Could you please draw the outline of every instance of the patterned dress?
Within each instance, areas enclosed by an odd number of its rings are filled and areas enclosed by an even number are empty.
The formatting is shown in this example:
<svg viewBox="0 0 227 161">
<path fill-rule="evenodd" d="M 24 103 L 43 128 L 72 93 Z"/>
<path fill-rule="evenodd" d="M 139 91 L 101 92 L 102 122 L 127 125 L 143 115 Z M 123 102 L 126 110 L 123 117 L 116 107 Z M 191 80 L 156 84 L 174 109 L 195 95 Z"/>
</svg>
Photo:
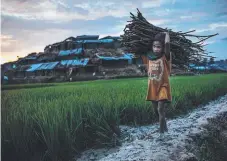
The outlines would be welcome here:
<svg viewBox="0 0 227 161">
<path fill-rule="evenodd" d="M 162 57 L 156 60 L 150 60 L 146 57 L 142 57 L 143 60 L 146 65 L 147 63 L 148 75 L 148 87 L 146 100 L 149 101 L 157 101 L 164 100 L 168 102 L 170 102 L 172 101 L 171 90 L 169 80 L 169 78 L 171 70 L 171 57 L 169 61 L 167 60 L 165 55 L 162 56 Z"/>
</svg>

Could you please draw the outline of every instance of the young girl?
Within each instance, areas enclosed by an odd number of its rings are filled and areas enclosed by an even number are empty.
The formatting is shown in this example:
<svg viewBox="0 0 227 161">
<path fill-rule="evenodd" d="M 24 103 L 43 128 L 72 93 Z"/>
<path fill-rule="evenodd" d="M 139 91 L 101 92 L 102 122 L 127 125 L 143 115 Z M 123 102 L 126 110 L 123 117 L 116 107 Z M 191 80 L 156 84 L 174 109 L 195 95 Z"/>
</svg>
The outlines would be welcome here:
<svg viewBox="0 0 227 161">
<path fill-rule="evenodd" d="M 155 112 L 159 117 L 160 129 L 160 133 L 163 133 L 168 131 L 166 123 L 165 114 L 165 107 L 166 103 L 170 103 L 172 100 L 170 87 L 169 78 L 171 70 L 171 63 L 170 44 L 170 40 L 169 33 L 164 32 L 166 33 L 160 33 L 155 36 L 152 46 L 151 50 L 147 55 L 145 59 L 146 59 L 146 63 L 148 68 L 148 87 L 147 96 L 146 100 L 152 102 L 152 106 L 155 111 Z"/>
</svg>

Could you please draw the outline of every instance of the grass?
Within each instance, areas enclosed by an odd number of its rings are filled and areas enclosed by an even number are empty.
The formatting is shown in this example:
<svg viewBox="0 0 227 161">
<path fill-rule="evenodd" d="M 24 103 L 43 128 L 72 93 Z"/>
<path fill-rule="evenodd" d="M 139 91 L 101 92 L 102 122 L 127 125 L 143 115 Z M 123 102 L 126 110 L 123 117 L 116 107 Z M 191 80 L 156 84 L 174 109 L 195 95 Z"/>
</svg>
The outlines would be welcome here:
<svg viewBox="0 0 227 161">
<path fill-rule="evenodd" d="M 38 88 L 45 87 L 54 86 L 54 84 L 48 83 L 37 83 L 35 84 L 20 84 L 14 85 L 16 84 L 12 85 L 2 85 L 1 90 L 11 90 L 16 89 L 31 88 Z"/>
<path fill-rule="evenodd" d="M 41 160 L 53 160 L 55 161 L 68 160 L 75 154 L 81 150 L 94 146 L 115 145 L 117 141 L 116 135 L 120 134 L 118 126 L 122 124 L 134 125 L 151 123 L 157 120 L 152 110 L 150 102 L 145 101 L 147 86 L 147 78 L 136 78 L 134 79 L 100 80 L 96 81 L 65 83 L 53 83 L 47 86 L 40 84 L 23 85 L 15 86 L 4 86 L 2 93 L 2 145 L 3 149 L 2 154 L 3 160 L 10 160 L 11 157 L 15 157 L 20 160 L 30 160 L 36 156 L 42 156 Z M 168 117 L 176 116 L 218 97 L 225 94 L 227 91 L 226 83 L 227 79 L 227 74 L 210 74 L 212 75 L 195 76 L 185 77 L 187 76 L 175 77 L 170 78 L 173 101 L 167 112 Z"/>
</svg>

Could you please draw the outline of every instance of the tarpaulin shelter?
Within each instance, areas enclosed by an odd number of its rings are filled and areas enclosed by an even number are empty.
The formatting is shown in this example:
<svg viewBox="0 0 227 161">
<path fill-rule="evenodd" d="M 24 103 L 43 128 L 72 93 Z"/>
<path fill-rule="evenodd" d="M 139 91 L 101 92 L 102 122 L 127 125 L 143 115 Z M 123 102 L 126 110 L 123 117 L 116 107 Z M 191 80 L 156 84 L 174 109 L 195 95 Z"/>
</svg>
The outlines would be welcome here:
<svg viewBox="0 0 227 161">
<path fill-rule="evenodd" d="M 99 58 L 101 61 L 102 66 L 124 66 L 132 63 L 132 60 L 134 55 L 129 53 L 125 53 L 127 54 L 123 54 L 120 56 L 101 56 L 98 54 L 96 54 L 97 58 Z"/>
<path fill-rule="evenodd" d="M 51 70 L 55 68 L 55 66 L 60 62 L 50 62 L 48 63 L 42 63 L 36 64 L 32 64 L 29 69 L 25 70 L 28 72 L 31 72 L 39 70 Z"/>
<path fill-rule="evenodd" d="M 86 66 L 88 64 L 89 60 L 89 58 L 84 58 L 86 59 L 82 59 L 70 60 L 64 60 L 60 61 L 60 64 L 59 62 L 58 67 L 64 67 L 65 68 L 79 66 Z"/>
</svg>

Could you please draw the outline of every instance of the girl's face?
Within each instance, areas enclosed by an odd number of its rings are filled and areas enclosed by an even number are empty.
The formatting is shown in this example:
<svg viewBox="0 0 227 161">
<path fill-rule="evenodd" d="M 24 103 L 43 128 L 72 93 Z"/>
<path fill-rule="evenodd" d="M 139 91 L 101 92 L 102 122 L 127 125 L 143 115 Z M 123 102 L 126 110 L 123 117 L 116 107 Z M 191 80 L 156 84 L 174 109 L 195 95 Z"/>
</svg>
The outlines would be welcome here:
<svg viewBox="0 0 227 161">
<path fill-rule="evenodd" d="M 157 55 L 160 55 L 162 52 L 162 46 L 161 42 L 157 41 L 154 41 L 153 44 L 152 48 L 154 53 Z"/>
</svg>

